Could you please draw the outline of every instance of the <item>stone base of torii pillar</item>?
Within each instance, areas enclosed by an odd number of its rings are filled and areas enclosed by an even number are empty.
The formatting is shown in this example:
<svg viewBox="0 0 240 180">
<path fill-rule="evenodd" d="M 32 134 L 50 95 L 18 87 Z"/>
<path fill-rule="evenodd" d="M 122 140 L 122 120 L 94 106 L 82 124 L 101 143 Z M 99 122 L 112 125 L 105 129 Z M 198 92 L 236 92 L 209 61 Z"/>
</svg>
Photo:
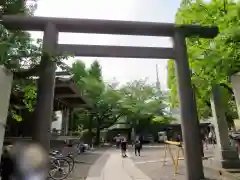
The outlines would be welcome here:
<svg viewBox="0 0 240 180">
<path fill-rule="evenodd" d="M 214 157 L 212 162 L 215 167 L 218 167 L 228 169 L 233 169 L 240 168 L 240 162 L 238 154 L 236 150 L 232 147 L 230 145 L 228 130 L 228 125 L 226 120 L 225 109 L 226 104 L 223 99 L 221 95 L 222 95 L 223 88 L 219 86 L 215 86 L 214 88 L 213 86 L 213 91 L 211 101 L 212 112 L 214 121 L 214 125 L 216 136 L 217 143 L 217 147 L 215 148 Z"/>
</svg>

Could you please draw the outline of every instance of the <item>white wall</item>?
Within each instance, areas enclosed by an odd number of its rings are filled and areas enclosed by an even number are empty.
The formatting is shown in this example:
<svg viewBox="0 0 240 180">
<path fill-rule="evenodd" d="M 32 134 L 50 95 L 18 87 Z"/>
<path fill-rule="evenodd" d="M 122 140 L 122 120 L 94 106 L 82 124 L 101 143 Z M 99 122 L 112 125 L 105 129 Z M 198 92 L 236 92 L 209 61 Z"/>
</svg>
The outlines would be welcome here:
<svg viewBox="0 0 240 180">
<path fill-rule="evenodd" d="M 51 129 L 56 128 L 54 129 L 61 130 L 62 126 L 62 112 L 61 111 L 57 111 L 55 112 L 57 120 L 53 122 L 52 121 Z"/>
</svg>

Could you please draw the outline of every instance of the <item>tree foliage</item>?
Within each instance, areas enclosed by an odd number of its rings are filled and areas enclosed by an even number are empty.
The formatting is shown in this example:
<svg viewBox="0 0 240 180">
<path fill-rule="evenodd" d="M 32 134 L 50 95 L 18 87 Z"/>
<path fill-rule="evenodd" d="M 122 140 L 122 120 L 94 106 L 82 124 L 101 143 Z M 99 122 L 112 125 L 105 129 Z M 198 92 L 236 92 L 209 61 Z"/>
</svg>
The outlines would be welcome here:
<svg viewBox="0 0 240 180">
<path fill-rule="evenodd" d="M 165 100 L 163 93 L 159 93 L 159 89 L 154 85 L 149 84 L 147 83 L 147 79 L 142 79 L 144 80 L 136 80 L 127 83 L 120 88 L 120 91 L 122 95 L 121 104 L 121 108 L 122 110 L 125 114 L 129 123 L 130 123 L 137 133 L 138 132 L 146 132 L 151 131 L 151 126 L 157 123 L 154 121 L 155 117 L 156 116 L 162 119 L 160 120 L 162 121 L 158 121 L 158 124 L 165 124 L 170 122 L 167 118 L 167 116 L 165 110 L 166 109 Z"/>
<path fill-rule="evenodd" d="M 162 95 L 161 96 L 154 85 L 148 84 L 146 80 L 136 80 L 122 85 L 117 82 L 109 83 L 104 82 L 102 76 L 101 67 L 98 61 L 94 61 L 88 69 L 82 61 L 76 61 L 72 66 L 72 71 L 74 79 L 78 85 L 79 89 L 83 92 L 83 96 L 85 96 L 91 101 L 93 105 L 93 109 L 89 110 L 83 109 L 75 111 L 75 128 L 76 130 L 80 123 L 83 127 L 85 129 L 89 128 L 89 123 L 91 124 L 92 128 L 96 129 L 97 135 L 101 129 L 107 128 L 115 123 L 119 118 L 123 116 L 127 118 L 129 123 L 132 124 L 139 120 L 143 122 L 144 118 L 147 121 L 151 120 L 154 115 L 157 115 L 163 117 L 165 116 L 165 107 L 164 102 L 165 100 Z"/>
<path fill-rule="evenodd" d="M 7 68 L 12 71 L 14 76 L 14 80 L 12 88 L 12 94 L 14 94 L 16 99 L 20 99 L 22 100 L 21 104 L 22 108 L 27 108 L 31 112 L 34 108 L 36 100 L 36 85 L 35 80 L 30 76 L 37 76 L 40 69 L 41 53 L 46 58 L 50 57 L 50 60 L 54 61 L 61 67 L 65 67 L 62 61 L 67 56 L 54 54 L 52 52 L 42 51 L 42 40 L 37 40 L 32 39 L 30 33 L 20 30 L 11 30 L 5 28 L 4 26 L 0 25 L 0 65 L 3 65 Z M 32 16 L 37 6 L 37 0 L 2 0 L 0 3 L 0 15 L 25 15 Z M 21 116 L 19 115 L 19 111 L 13 103 L 11 102 L 9 110 L 11 116 L 18 121 L 22 120 Z M 41 68 L 47 67 L 47 63 L 45 63 Z"/>
<path fill-rule="evenodd" d="M 158 114 L 159 115 L 163 115 L 165 107 L 163 103 L 164 100 L 162 96 L 159 96 L 157 88 L 155 86 L 147 84 L 147 80 L 135 80 L 135 81 L 127 83 L 127 84 L 122 86 L 120 89 L 122 96 L 121 103 L 122 101 L 122 107 L 126 112 L 127 114 L 135 116 L 150 116 Z"/>
<path fill-rule="evenodd" d="M 152 123 L 155 124 L 168 124 L 175 120 L 173 117 L 167 116 L 154 116 L 153 120 L 152 118 Z"/>
<path fill-rule="evenodd" d="M 219 84 L 227 88 L 229 90 L 223 95 L 229 100 L 227 108 L 228 108 L 228 116 L 232 118 L 236 115 L 232 95 L 231 85 L 229 81 L 229 77 L 240 70 L 239 52 L 240 26 L 240 5 L 238 2 L 231 0 L 225 1 L 217 0 L 206 1 L 200 0 L 194 1 L 188 0 L 190 1 L 183 1 L 176 15 L 176 24 L 189 24 L 212 25 L 218 26 L 220 33 L 215 39 L 201 39 L 197 37 L 192 37 L 187 39 L 188 56 L 192 73 L 192 81 L 194 90 L 195 90 L 199 115 L 202 118 L 208 118 L 211 114 L 210 103 L 209 103 L 212 87 L 215 84 Z M 170 100 L 173 107 L 178 107 L 178 102 L 176 86 L 176 80 L 174 70 L 174 63 L 171 59 L 168 63 L 168 85 L 170 89 Z"/>
<path fill-rule="evenodd" d="M 121 98 L 120 94 L 115 90 L 115 86 L 103 82 L 102 77 L 101 67 L 98 61 L 94 61 L 91 65 L 90 68 L 86 68 L 85 64 L 81 61 L 76 61 L 72 66 L 72 73 L 74 74 L 73 79 L 77 82 L 79 89 L 84 93 L 82 94 L 89 98 L 93 105 L 93 109 L 92 111 L 96 119 L 110 118 L 110 116 L 115 116 L 116 114 L 115 108 L 119 105 L 118 103 L 120 98 Z"/>
<path fill-rule="evenodd" d="M 4 26 L 0 25 L 0 65 L 4 65 L 7 68 L 14 72 L 31 68 L 38 64 L 40 60 L 39 55 L 41 51 L 41 42 L 34 43 L 33 39 L 31 39 L 30 34 L 26 32 L 18 30 L 7 30 Z M 12 15 L 17 14 L 32 15 L 36 7 L 36 1 L 32 0 L 33 1 L 13 0 L 3 0 L 0 4 L 1 15 Z M 32 92 L 36 89 L 34 83 L 31 79 L 25 80 L 14 79 L 12 90 L 14 94 L 19 95 L 20 91 L 24 98 L 23 102 L 30 111 L 32 111 L 34 105 L 36 92 Z M 19 121 L 23 119 L 18 114 L 17 110 L 11 103 L 10 108 L 10 115 L 15 119 Z"/>
</svg>

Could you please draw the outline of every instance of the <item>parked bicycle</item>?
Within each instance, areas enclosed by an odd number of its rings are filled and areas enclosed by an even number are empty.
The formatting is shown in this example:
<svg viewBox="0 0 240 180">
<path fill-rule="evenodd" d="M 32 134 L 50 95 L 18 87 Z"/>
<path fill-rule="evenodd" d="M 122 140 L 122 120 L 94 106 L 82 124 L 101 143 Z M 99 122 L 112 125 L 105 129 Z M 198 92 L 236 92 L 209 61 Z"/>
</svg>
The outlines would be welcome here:
<svg viewBox="0 0 240 180">
<path fill-rule="evenodd" d="M 70 165 L 68 161 L 66 159 L 62 158 L 58 158 L 54 156 L 49 155 L 51 156 L 49 156 L 50 160 L 50 169 L 48 173 L 49 173 L 49 177 L 55 180 L 62 180 L 67 178 L 71 171 L 70 170 Z"/>
<path fill-rule="evenodd" d="M 65 156 L 59 151 L 53 150 L 55 151 L 50 152 L 50 156 L 51 155 L 59 159 L 66 159 L 64 160 L 68 161 L 70 168 L 70 172 L 72 172 L 75 166 L 75 163 L 74 158 L 72 154 L 69 154 Z"/>
<path fill-rule="evenodd" d="M 68 152 L 63 153 L 63 152 L 56 150 L 54 150 L 49 153 L 50 155 L 56 157 L 54 158 L 63 159 L 67 161 L 68 161 L 70 168 L 70 172 L 72 172 L 75 166 L 75 161 L 76 163 L 75 159 L 77 156 L 85 151 L 86 147 L 81 144 L 76 144 L 78 145 L 74 148 L 72 144 L 68 144 L 68 146 L 66 148 Z"/>
</svg>

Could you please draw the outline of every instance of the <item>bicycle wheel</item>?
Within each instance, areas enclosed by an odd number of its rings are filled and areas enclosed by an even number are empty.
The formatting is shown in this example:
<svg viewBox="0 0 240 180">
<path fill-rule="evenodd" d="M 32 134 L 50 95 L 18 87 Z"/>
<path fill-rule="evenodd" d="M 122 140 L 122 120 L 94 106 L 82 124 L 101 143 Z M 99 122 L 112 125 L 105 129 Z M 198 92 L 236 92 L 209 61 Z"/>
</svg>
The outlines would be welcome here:
<svg viewBox="0 0 240 180">
<path fill-rule="evenodd" d="M 61 158 L 55 158 L 57 159 L 52 159 L 50 162 L 50 167 L 49 174 L 50 178 L 54 179 L 55 180 L 62 180 L 67 178 L 70 173 L 70 166 L 69 162 L 65 159 Z"/>
<path fill-rule="evenodd" d="M 67 156 L 63 158 L 66 159 L 68 162 L 70 166 L 70 172 L 72 172 L 75 166 L 74 158 L 70 156 Z"/>
</svg>

